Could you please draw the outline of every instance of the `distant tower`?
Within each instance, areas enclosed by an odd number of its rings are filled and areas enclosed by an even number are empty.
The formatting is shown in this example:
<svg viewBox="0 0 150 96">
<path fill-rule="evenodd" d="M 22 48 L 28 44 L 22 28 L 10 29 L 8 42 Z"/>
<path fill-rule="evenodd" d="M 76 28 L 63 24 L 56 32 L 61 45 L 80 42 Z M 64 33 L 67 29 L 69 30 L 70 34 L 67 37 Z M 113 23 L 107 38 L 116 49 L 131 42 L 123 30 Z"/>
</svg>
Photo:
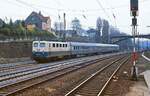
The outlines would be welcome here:
<svg viewBox="0 0 150 96">
<path fill-rule="evenodd" d="M 107 20 L 103 20 L 103 24 L 102 35 L 102 43 L 110 43 L 110 35 L 109 30 L 110 32 L 109 27 L 109 22 Z"/>
<path fill-rule="evenodd" d="M 78 32 L 82 29 L 81 26 L 80 22 L 76 17 L 74 18 L 76 19 L 72 20 L 71 25 L 72 25 L 72 29 L 77 33 L 75 34 L 80 34 Z"/>
<path fill-rule="evenodd" d="M 102 27 L 103 25 L 102 20 L 99 16 L 96 22 L 96 31 L 97 29 L 96 36 L 96 41 L 97 43 L 101 43 L 102 39 L 101 41 L 101 36 L 102 32 L 101 34 Z"/>
</svg>

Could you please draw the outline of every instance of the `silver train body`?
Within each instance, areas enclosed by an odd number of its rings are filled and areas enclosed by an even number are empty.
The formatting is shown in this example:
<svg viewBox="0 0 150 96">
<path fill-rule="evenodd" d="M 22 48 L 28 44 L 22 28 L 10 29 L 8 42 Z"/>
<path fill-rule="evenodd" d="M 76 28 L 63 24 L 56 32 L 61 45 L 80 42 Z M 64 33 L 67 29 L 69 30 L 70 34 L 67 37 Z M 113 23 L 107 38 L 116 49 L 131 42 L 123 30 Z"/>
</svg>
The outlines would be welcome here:
<svg viewBox="0 0 150 96">
<path fill-rule="evenodd" d="M 87 43 L 73 42 L 62 42 L 46 41 L 33 41 L 32 46 L 32 55 L 33 59 L 37 60 L 35 61 L 47 60 L 51 58 L 59 58 L 75 56 L 87 55 L 98 54 L 106 52 L 112 52 L 119 51 L 119 47 L 118 45 L 110 44 L 91 43 Z"/>
</svg>

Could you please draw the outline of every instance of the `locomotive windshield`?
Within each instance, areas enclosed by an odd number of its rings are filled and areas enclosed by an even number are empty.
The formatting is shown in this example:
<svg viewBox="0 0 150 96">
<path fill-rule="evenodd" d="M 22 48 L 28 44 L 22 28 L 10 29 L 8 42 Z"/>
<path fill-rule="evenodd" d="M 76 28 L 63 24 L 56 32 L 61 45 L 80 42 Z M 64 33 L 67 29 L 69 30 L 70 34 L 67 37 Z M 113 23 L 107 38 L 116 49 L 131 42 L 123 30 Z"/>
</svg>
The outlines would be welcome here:
<svg viewBox="0 0 150 96">
<path fill-rule="evenodd" d="M 34 43 L 34 47 L 38 47 L 38 43 Z"/>
<path fill-rule="evenodd" d="M 40 47 L 45 47 L 45 43 L 40 43 Z"/>
</svg>

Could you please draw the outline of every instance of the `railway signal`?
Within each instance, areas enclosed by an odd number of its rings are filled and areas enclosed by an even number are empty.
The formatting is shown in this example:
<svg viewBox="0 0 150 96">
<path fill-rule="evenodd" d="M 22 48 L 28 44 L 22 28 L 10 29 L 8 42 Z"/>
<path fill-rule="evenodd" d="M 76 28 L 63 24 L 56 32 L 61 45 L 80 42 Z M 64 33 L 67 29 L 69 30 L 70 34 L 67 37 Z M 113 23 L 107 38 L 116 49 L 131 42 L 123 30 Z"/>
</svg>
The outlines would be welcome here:
<svg viewBox="0 0 150 96">
<path fill-rule="evenodd" d="M 135 49 L 136 45 L 135 44 L 136 40 L 135 42 L 135 36 L 137 32 L 137 20 L 136 16 L 138 16 L 138 8 L 139 10 L 138 5 L 138 0 L 130 0 L 130 6 L 131 16 L 133 17 L 132 20 L 132 28 L 133 42 L 133 46 L 134 46 L 132 54 L 132 58 L 133 66 L 131 70 L 132 79 L 135 80 L 137 80 L 138 75 L 137 77 L 138 69 L 136 66 L 136 62 L 138 58 L 137 57 L 136 47 Z"/>
<path fill-rule="evenodd" d="M 131 16 L 138 16 L 138 0 L 130 0 L 130 4 Z"/>
</svg>

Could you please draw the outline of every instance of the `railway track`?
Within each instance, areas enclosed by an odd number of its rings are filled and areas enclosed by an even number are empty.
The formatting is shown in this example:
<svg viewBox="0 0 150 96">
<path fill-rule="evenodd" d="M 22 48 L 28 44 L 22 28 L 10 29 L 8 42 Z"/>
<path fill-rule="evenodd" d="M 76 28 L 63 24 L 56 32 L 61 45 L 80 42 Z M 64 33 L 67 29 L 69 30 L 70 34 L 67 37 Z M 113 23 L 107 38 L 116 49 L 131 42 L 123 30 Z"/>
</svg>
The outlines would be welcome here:
<svg viewBox="0 0 150 96">
<path fill-rule="evenodd" d="M 63 68 L 62 66 L 67 66 L 65 67 L 72 66 L 75 64 L 79 64 L 82 63 L 92 60 L 100 59 L 98 57 L 94 56 L 95 57 L 91 57 L 88 61 L 87 59 L 89 58 L 85 57 L 87 58 L 78 59 L 74 59 L 61 62 L 57 62 L 50 64 L 44 64 L 43 66 L 43 64 L 36 66 L 31 66 L 31 69 L 29 65 L 29 68 L 24 68 L 24 67 L 18 70 L 9 72 L 4 72 L 0 74 L 0 86 L 3 86 L 1 85 L 3 81 L 9 80 L 15 78 L 19 78 L 23 76 L 33 74 L 35 75 L 43 72 L 48 71 L 51 69 L 56 68 L 58 69 L 58 67 L 62 67 Z"/>
<path fill-rule="evenodd" d="M 19 64 L 21 65 L 17 65 L 13 66 L 15 65 L 10 66 L 6 66 L 0 67 L 0 74 L 4 74 L 2 73 L 6 72 L 4 73 L 9 72 L 15 71 L 21 69 L 19 70 L 29 68 L 33 66 L 37 66 L 34 64 Z"/>
<path fill-rule="evenodd" d="M 53 62 L 51 63 L 53 64 L 48 63 L 40 64 L 1 64 L 0 67 L 0 75 L 6 73 L 12 73 L 12 71 L 16 71 L 28 69 L 31 69 L 39 67 L 40 69 L 42 67 L 54 65 L 60 63 L 64 63 L 69 62 L 76 61 L 79 59 L 77 58 L 73 59 L 63 61 Z M 89 57 L 82 57 L 84 58 L 80 58 L 82 59 L 86 59 Z M 91 55 L 92 59 L 94 56 L 92 57 Z"/>
<path fill-rule="evenodd" d="M 10 80 L 10 79 L 19 78 L 26 75 L 31 75 L 29 74 L 33 75 L 34 73 L 34 75 L 46 72 L 50 70 L 51 69 L 55 69 L 55 68 L 59 69 L 60 66 L 61 68 L 65 67 L 63 68 L 67 67 L 80 64 L 81 63 L 87 62 L 92 60 L 96 60 L 98 58 L 92 58 L 88 60 L 85 60 L 88 58 L 84 59 L 73 61 L 72 60 L 68 62 L 55 63 L 50 65 L 44 65 L 32 68 L 32 67 L 28 69 L 24 69 L 16 71 L 9 73 L 0 74 L 0 78 L 1 76 L 0 81 L 0 86 L 3 86 L 1 85 L 3 81 Z"/>
<path fill-rule="evenodd" d="M 127 62 L 129 58 L 121 58 L 114 61 L 115 62 L 110 63 L 97 71 L 90 76 L 88 77 L 90 78 L 88 78 L 82 82 L 73 89 L 66 94 L 64 95 L 67 96 L 100 96 L 104 90 L 105 88 L 109 83 L 112 78 L 113 80 L 113 77 L 120 68 L 121 66 Z"/>
<path fill-rule="evenodd" d="M 83 60 L 87 62 L 86 63 L 87 64 L 83 64 L 84 62 L 81 63 L 76 65 L 69 66 L 65 66 L 64 68 L 61 66 L 62 69 L 60 69 L 56 71 L 56 65 L 52 72 L 47 71 L 47 73 L 45 72 L 41 72 L 41 74 L 40 74 L 36 72 L 38 75 L 35 77 L 34 78 L 35 74 L 34 76 L 26 75 L 31 78 L 20 80 L 22 77 L 18 77 L 17 79 L 21 81 L 17 81 L 15 77 L 15 81 L 14 79 L 13 81 L 12 78 L 10 78 L 7 80 L 6 79 L 3 81 L 7 83 L 5 84 L 0 86 L 0 90 L 1 94 L 2 95 L 6 96 L 11 95 L 19 91 L 21 91 L 28 88 L 41 83 L 47 81 L 47 80 L 55 78 L 62 75 L 66 74 L 70 72 L 89 65 L 92 63 L 94 63 L 100 61 L 105 60 L 111 57 L 104 57 L 106 58 L 101 58 L 99 61 L 99 58 L 91 60 Z M 38 78 L 39 79 L 37 83 L 37 80 L 34 84 L 33 81 L 35 78 Z M 16 86 L 20 85 L 19 86 L 22 84 L 23 84 L 22 86 L 18 88 L 18 86 L 16 89 Z M 51 74 L 55 72 L 56 72 L 58 73 L 55 74 Z M 27 85 L 29 86 L 21 87 L 25 85 Z M 31 83 L 27 81 L 31 81 L 33 83 Z M 25 84 L 25 82 L 28 82 L 28 84 Z M 8 83 L 8 82 L 12 82 L 13 83 Z M 75 61 L 77 62 L 79 63 L 79 61 Z M 9 80 L 10 80 L 12 81 L 7 81 Z M 68 65 L 70 65 L 69 63 Z M 62 71 L 63 69 L 63 73 Z M 52 78 L 49 78 L 50 77 Z"/>
<path fill-rule="evenodd" d="M 18 63 L 6 64 L 0 64 L 0 74 L 7 73 L 5 72 L 10 73 L 8 72 L 12 73 L 12 71 L 22 70 L 27 69 L 33 67 L 41 67 L 45 65 L 50 65 L 50 63 L 41 64 L 37 64 L 34 62 L 30 63 L 32 62 L 22 62 Z M 72 59 L 63 61 L 51 62 L 54 63 L 53 65 L 57 63 L 64 63 L 78 60 L 78 58 L 76 58 Z M 92 58 L 96 56 L 91 56 L 89 57 L 84 57 L 80 58 L 82 59 L 86 58 L 84 59 L 89 58 L 91 57 Z M 111 54 L 112 56 L 115 54 Z M 109 55 L 104 55 L 107 56 Z"/>
</svg>

